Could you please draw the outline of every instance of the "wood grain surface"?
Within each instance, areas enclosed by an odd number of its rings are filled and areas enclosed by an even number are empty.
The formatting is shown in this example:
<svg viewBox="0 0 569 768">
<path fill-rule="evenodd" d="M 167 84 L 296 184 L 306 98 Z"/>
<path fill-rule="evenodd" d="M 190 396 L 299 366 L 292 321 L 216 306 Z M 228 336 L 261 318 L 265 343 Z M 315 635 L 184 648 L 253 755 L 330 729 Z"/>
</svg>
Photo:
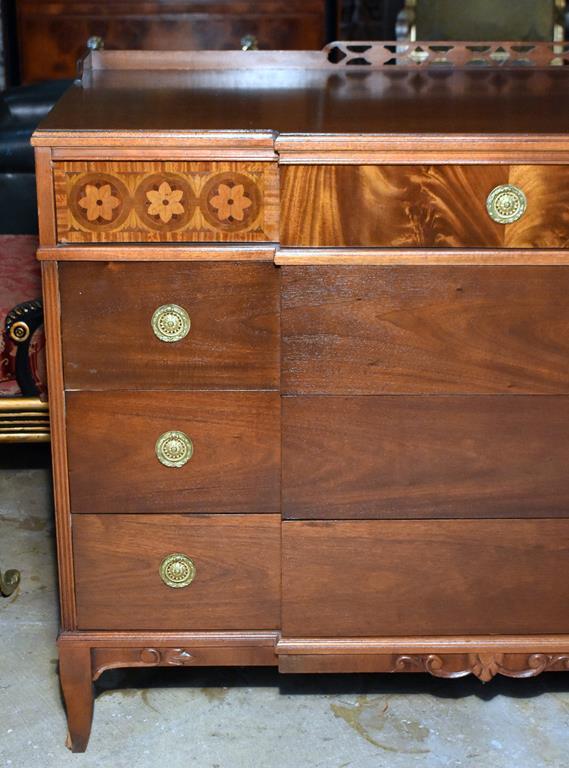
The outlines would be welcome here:
<svg viewBox="0 0 569 768">
<path fill-rule="evenodd" d="M 92 723 L 94 704 L 94 693 L 92 679 L 91 651 L 89 647 L 77 643 L 59 645 L 59 659 L 58 670 L 61 689 L 65 703 L 68 728 L 68 735 L 66 745 L 73 753 L 85 752 L 89 739 Z"/>
<path fill-rule="evenodd" d="M 55 506 L 56 544 L 57 548 L 59 591 L 60 621 L 62 630 L 73 630 L 76 626 L 76 611 L 73 564 L 68 469 L 68 454 L 65 413 L 65 399 L 63 379 L 63 368 L 60 321 L 61 313 L 58 279 L 58 264 L 54 262 L 41 264 L 46 343 L 47 373 L 50 392 L 49 401 L 49 419 L 53 481 L 53 495 Z"/>
<path fill-rule="evenodd" d="M 361 521 L 339 522 L 285 522 L 283 529 L 283 635 L 290 637 L 334 637 L 348 636 L 430 635 L 566 633 L 569 628 L 566 606 L 569 594 L 569 520 L 459 520 L 455 521 Z"/>
<path fill-rule="evenodd" d="M 71 512 L 94 513 L 278 513 L 280 509 L 280 401 L 277 393 L 137 392 L 69 392 L 66 397 Z M 156 440 L 169 430 L 184 431 L 193 442 L 194 456 L 182 467 L 167 467 L 160 463 L 155 454 Z"/>
<path fill-rule="evenodd" d="M 280 518 L 269 515 L 226 516 L 144 515 L 76 515 L 74 519 L 74 551 L 78 605 L 78 625 L 80 629 L 178 629 L 182 630 L 245 629 L 273 629 L 279 624 L 280 568 Z M 159 567 L 164 557 L 172 553 L 181 553 L 191 558 L 196 568 L 195 580 L 185 588 L 172 588 L 165 585 L 159 576 Z"/>
<path fill-rule="evenodd" d="M 62 161 L 53 164 L 58 241 L 63 243 L 110 242 L 128 243 L 145 242 L 278 241 L 278 171 L 275 163 L 152 161 L 96 161 Z"/>
<path fill-rule="evenodd" d="M 282 386 L 284 392 L 349 394 L 406 393 L 569 393 L 569 270 L 562 266 L 541 267 L 433 266 L 370 267 L 290 266 L 282 269 Z"/>
<path fill-rule="evenodd" d="M 406 166 L 391 165 L 297 165 L 281 167 L 281 243 L 286 246 L 471 247 L 544 248 L 566 248 L 569 242 L 569 169 L 565 166 L 447 165 Z M 511 183 L 522 189 L 527 196 L 527 212 L 516 222 L 506 225 L 493 222 L 486 209 L 486 198 L 494 187 Z"/>
<path fill-rule="evenodd" d="M 277 388 L 279 383 L 279 271 L 271 264 L 191 263 L 63 263 L 59 266 L 63 309 L 62 328 L 66 388 L 71 389 L 184 389 Z M 159 306 L 172 303 L 180 305 L 189 313 L 191 324 L 189 335 L 177 342 L 163 342 L 155 336 L 151 326 L 152 315 Z"/>
<path fill-rule="evenodd" d="M 287 397 L 283 399 L 283 452 L 282 503 L 283 517 L 288 519 L 569 517 L 569 476 L 566 469 L 569 452 L 569 398 L 518 396 L 506 397 L 433 396 L 419 397 L 392 396 L 364 397 Z"/>
</svg>

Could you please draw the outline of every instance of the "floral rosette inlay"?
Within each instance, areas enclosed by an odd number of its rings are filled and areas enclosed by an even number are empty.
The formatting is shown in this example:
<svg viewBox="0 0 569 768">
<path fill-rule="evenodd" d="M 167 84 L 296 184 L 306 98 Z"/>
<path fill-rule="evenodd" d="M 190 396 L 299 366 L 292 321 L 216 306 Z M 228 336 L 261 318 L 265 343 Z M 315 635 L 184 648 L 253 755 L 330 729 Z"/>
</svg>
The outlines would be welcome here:
<svg viewBox="0 0 569 768">
<path fill-rule="evenodd" d="M 174 215 L 179 215 L 184 213 L 184 207 L 181 202 L 183 195 L 183 191 L 178 189 L 172 189 L 169 183 L 164 180 L 157 190 L 150 190 L 146 192 L 146 196 L 150 203 L 148 210 L 148 214 L 152 216 L 158 216 L 163 223 L 168 223 Z"/>
<path fill-rule="evenodd" d="M 194 197 L 187 181 L 178 175 L 172 174 L 153 174 L 142 181 L 136 190 L 135 199 L 136 212 L 145 224 L 154 230 L 165 231 L 176 230 L 186 225 L 195 209 Z"/>
<path fill-rule="evenodd" d="M 102 231 L 115 228 L 124 221 L 130 208 L 130 200 L 127 189 L 121 181 L 109 174 L 87 174 L 78 178 L 71 189 L 69 198 L 71 211 L 74 217 L 83 227 L 95 231 Z"/>
<path fill-rule="evenodd" d="M 241 183 L 232 187 L 226 184 L 220 184 L 216 195 L 210 199 L 211 206 L 217 210 L 218 216 L 221 221 L 225 221 L 231 219 L 241 222 L 244 218 L 245 211 L 252 205 L 252 200 L 245 195 L 244 187 Z"/>
<path fill-rule="evenodd" d="M 224 173 L 217 174 L 206 183 L 200 197 L 200 208 L 209 224 L 215 228 L 230 231 L 235 231 L 247 228 L 253 224 L 259 214 L 261 197 L 259 190 L 254 180 L 244 174 Z"/>
<path fill-rule="evenodd" d="M 89 184 L 85 185 L 85 192 L 84 197 L 80 198 L 78 202 L 79 206 L 86 210 L 87 219 L 92 222 L 100 218 L 108 222 L 113 219 L 113 212 L 120 204 L 120 200 L 112 194 L 112 189 L 110 184 L 104 184 L 100 186 Z"/>
</svg>

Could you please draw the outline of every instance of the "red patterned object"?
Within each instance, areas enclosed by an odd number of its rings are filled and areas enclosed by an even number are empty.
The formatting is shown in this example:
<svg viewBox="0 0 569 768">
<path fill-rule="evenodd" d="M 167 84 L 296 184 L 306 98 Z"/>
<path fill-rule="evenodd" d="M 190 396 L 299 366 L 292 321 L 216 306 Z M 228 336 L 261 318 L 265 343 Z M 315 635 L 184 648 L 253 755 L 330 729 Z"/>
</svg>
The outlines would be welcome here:
<svg viewBox="0 0 569 768">
<path fill-rule="evenodd" d="M 38 242 L 35 235 L 0 235 L 0 396 L 16 395 L 21 394 L 15 378 L 15 363 L 16 345 L 5 332 L 5 322 L 7 314 L 18 304 L 41 297 L 41 277 L 40 266 L 35 257 Z M 45 347 L 43 327 L 33 335 L 30 347 L 30 361 L 33 375 L 42 394 L 46 392 L 45 361 Z"/>
</svg>

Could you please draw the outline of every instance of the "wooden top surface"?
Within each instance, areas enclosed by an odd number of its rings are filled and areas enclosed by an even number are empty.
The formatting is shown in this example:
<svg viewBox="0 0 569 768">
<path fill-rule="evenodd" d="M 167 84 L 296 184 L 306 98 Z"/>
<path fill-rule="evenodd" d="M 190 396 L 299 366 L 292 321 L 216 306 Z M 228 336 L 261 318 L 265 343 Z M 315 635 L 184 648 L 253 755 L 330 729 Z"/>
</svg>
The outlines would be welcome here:
<svg viewBox="0 0 569 768">
<path fill-rule="evenodd" d="M 261 132 L 269 139 L 276 134 L 391 135 L 395 134 L 506 135 L 565 135 L 569 124 L 569 68 L 565 66 L 545 66 L 543 57 L 531 66 L 497 66 L 495 61 L 488 66 L 426 66 L 405 60 L 404 66 L 386 66 L 385 58 L 369 66 L 335 65 L 321 58 L 323 52 L 238 52 L 162 53 L 122 52 L 91 55 L 82 82 L 72 86 L 37 130 L 36 137 L 53 132 L 206 132 L 210 131 Z"/>
</svg>

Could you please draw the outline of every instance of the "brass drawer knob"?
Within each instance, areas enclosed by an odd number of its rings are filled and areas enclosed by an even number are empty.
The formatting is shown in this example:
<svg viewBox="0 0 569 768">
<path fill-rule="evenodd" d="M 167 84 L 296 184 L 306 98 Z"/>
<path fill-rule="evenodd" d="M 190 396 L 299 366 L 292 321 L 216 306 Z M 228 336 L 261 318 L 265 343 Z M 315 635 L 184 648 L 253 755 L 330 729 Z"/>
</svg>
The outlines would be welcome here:
<svg viewBox="0 0 569 768">
<path fill-rule="evenodd" d="M 174 304 L 167 304 L 157 308 L 153 314 L 151 321 L 153 332 L 159 340 L 166 342 L 176 342 L 186 337 L 190 331 L 191 321 L 187 311 L 181 306 Z"/>
<path fill-rule="evenodd" d="M 488 196 L 486 203 L 488 212 L 490 216 L 495 222 L 503 224 L 513 223 L 521 218 L 524 214 L 527 208 L 527 198 L 523 191 L 518 187 L 511 185 L 501 185 L 494 188 Z"/>
<path fill-rule="evenodd" d="M 165 557 L 160 564 L 159 571 L 161 579 L 168 587 L 175 588 L 181 588 L 189 586 L 196 576 L 196 567 L 192 559 L 185 555 L 180 553 L 174 553 Z"/>
<path fill-rule="evenodd" d="M 158 439 L 155 446 L 156 455 L 159 461 L 164 465 L 168 467 L 183 467 L 192 457 L 194 449 L 192 440 L 183 432 L 179 431 L 169 431 L 162 434 Z"/>
</svg>

